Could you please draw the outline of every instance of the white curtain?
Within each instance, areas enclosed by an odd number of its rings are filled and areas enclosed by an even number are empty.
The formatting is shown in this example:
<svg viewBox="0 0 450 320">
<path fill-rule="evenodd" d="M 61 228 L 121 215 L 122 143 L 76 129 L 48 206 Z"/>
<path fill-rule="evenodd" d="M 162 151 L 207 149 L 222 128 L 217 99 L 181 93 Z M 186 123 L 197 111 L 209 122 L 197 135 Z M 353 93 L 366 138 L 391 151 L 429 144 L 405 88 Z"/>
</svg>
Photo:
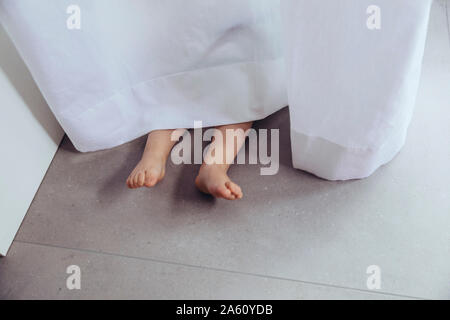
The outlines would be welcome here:
<svg viewBox="0 0 450 320">
<path fill-rule="evenodd" d="M 114 147 L 157 129 L 193 127 L 194 121 L 202 121 L 204 126 L 227 124 L 262 119 L 290 103 L 294 166 L 328 179 L 348 179 L 365 177 L 394 156 L 403 144 L 411 116 L 418 83 L 429 9 L 431 0 L 355 0 L 135 0 L 0 0 L 0 20 L 16 45 L 55 115 L 78 150 L 91 151 Z M 374 5 L 381 9 L 381 29 L 371 30 L 365 24 L 370 15 L 366 9 Z M 68 29 L 66 21 L 72 22 L 74 12 L 66 9 L 75 2 L 80 10 L 80 29 Z"/>
<path fill-rule="evenodd" d="M 342 180 L 367 177 L 382 165 L 392 160 L 404 144 L 408 127 L 411 119 L 419 82 L 431 0 L 282 0 L 282 6 L 286 46 L 286 57 L 288 69 L 288 86 L 291 117 L 291 132 L 294 166 L 331 180 Z"/>
</svg>

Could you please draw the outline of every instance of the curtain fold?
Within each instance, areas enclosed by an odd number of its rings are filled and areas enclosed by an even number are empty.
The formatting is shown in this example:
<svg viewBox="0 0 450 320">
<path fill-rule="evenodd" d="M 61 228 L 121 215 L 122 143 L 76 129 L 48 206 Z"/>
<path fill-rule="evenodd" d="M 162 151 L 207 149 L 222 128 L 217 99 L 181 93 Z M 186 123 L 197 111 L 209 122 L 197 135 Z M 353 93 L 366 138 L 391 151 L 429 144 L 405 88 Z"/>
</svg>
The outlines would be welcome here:
<svg viewBox="0 0 450 320">
<path fill-rule="evenodd" d="M 367 177 L 380 166 L 390 161 L 403 146 L 413 110 L 419 79 L 431 0 L 230 0 L 224 1 L 186 0 L 78 0 L 80 29 L 68 29 L 67 22 L 72 13 L 66 11 L 73 1 L 61 0 L 1 0 L 0 5 L 0 21 L 13 40 L 56 117 L 78 150 L 85 152 L 115 147 L 157 129 L 193 127 L 195 121 L 202 121 L 204 126 L 222 125 L 261 119 L 290 104 L 292 147 L 294 166 L 330 180 L 342 180 Z"/>
<path fill-rule="evenodd" d="M 55 115 L 77 149 L 86 152 L 114 147 L 157 129 L 193 127 L 195 121 L 203 121 L 204 126 L 236 123 L 264 118 L 287 105 L 287 99 L 281 38 L 279 0 L 232 0 L 222 1 L 200 0 L 169 0 L 80 0 L 76 2 L 64 0 L 1 0 L 0 5 L 0 19 L 13 40 Z M 78 17 L 80 29 L 67 28 L 67 22 L 75 23 Z M 74 2 L 81 13 L 75 17 L 70 9 Z"/>
<path fill-rule="evenodd" d="M 324 0 L 318 1 L 302 0 L 283 0 L 282 5 L 286 48 L 287 76 L 291 122 L 291 135 L 294 166 L 330 180 L 343 180 L 367 177 L 382 165 L 392 160 L 404 144 L 415 102 L 419 82 L 431 0 Z"/>
</svg>

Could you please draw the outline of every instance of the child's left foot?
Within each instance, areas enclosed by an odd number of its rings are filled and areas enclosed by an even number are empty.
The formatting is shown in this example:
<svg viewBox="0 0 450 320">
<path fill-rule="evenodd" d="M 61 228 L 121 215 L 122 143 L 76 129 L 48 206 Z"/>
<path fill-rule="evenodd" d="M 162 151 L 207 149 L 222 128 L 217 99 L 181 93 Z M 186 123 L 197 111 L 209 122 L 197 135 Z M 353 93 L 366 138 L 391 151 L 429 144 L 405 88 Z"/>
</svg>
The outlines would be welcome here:
<svg viewBox="0 0 450 320">
<path fill-rule="evenodd" d="M 227 170 L 224 166 L 218 165 L 207 165 L 203 164 L 201 168 L 197 177 L 195 183 L 198 189 L 204 193 L 209 194 L 217 198 L 222 198 L 228 200 L 235 200 L 243 198 L 243 193 L 241 189 L 238 185 L 231 181 L 227 174 Z"/>
</svg>

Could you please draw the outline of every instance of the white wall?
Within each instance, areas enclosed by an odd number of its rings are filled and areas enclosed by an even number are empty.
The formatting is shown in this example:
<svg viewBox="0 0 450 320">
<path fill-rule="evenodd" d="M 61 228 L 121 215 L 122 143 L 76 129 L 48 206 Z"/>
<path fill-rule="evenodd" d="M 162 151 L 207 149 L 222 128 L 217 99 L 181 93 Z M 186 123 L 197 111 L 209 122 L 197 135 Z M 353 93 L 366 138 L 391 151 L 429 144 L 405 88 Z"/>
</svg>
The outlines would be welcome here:
<svg viewBox="0 0 450 320">
<path fill-rule="evenodd" d="M 0 255 L 5 255 L 34 197 L 63 136 L 63 132 L 50 111 L 26 67 L 5 32 L 0 25 Z"/>
</svg>

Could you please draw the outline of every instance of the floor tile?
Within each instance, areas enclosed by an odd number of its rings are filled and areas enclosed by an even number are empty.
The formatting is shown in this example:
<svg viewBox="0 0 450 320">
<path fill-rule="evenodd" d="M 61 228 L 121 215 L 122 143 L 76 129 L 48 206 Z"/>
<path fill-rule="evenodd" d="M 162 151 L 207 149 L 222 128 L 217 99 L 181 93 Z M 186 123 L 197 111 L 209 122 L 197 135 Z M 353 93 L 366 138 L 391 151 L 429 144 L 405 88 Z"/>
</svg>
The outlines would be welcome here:
<svg viewBox="0 0 450 320">
<path fill-rule="evenodd" d="M 448 139 L 450 135 L 449 120 L 450 47 L 445 32 L 445 15 L 440 2 L 434 6 L 422 82 L 416 112 L 406 147 L 394 161 L 366 180 L 346 182 L 327 182 L 291 168 L 288 112 L 284 110 L 257 125 L 262 128 L 281 128 L 281 165 L 279 174 L 273 177 L 259 176 L 259 166 L 235 166 L 230 174 L 245 190 L 245 199 L 239 202 L 216 201 L 197 192 L 193 185 L 197 166 L 169 166 L 166 180 L 155 190 L 127 191 L 124 181 L 139 157 L 145 142 L 141 139 L 115 149 L 91 154 L 78 154 L 67 139 L 63 143 L 30 209 L 16 240 L 82 249 L 253 274 L 367 290 L 367 266 L 376 265 L 382 269 L 382 292 L 425 298 L 450 298 L 450 198 L 448 187 L 450 176 Z M 114 272 L 130 272 L 116 268 Z"/>
<path fill-rule="evenodd" d="M 337 288 L 273 279 L 189 267 L 178 265 L 171 265 L 137 259 L 48 247 L 17 242 L 13 245 L 8 259 L 0 259 L 0 299 L 178 299 L 182 297 L 186 299 L 271 299 L 275 297 L 279 299 L 404 299 L 406 298 L 368 292 L 362 292 L 341 288 Z M 74 265 L 79 266 L 81 273 L 80 290 L 68 290 L 66 283 L 69 276 L 66 272 L 68 267 Z"/>
</svg>

